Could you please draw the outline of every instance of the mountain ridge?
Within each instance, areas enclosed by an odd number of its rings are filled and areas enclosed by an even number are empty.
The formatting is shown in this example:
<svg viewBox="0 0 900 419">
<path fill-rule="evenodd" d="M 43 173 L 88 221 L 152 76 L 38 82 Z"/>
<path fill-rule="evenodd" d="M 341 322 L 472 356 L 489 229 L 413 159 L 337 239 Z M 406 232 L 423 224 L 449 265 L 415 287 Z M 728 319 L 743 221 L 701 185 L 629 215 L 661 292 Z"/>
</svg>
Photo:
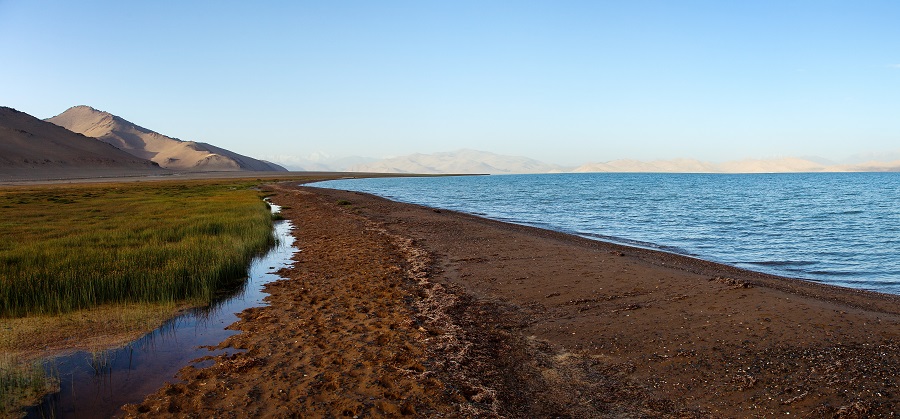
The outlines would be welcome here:
<svg viewBox="0 0 900 419">
<path fill-rule="evenodd" d="M 84 105 L 79 105 L 70 108 L 58 115 L 46 120 L 77 133 L 92 137 L 117 147 L 135 156 L 147 159 L 155 162 L 164 168 L 179 171 L 288 171 L 280 165 L 238 154 L 222 148 L 205 143 L 181 140 L 173 137 L 169 137 L 138 125 L 116 115 Z"/>
<path fill-rule="evenodd" d="M 528 174 L 570 172 L 651 173 L 776 173 L 900 171 L 900 161 L 871 161 L 855 164 L 838 164 L 816 157 L 787 157 L 767 159 L 744 159 L 716 163 L 687 158 L 645 161 L 632 159 L 621 159 L 602 162 L 586 163 L 576 167 L 555 165 L 524 157 L 503 155 L 470 149 L 462 149 L 454 151 L 427 154 L 417 153 L 384 159 L 350 167 L 348 171 L 359 172 L 445 174 Z"/>
<path fill-rule="evenodd" d="M 72 174 L 82 174 L 90 176 L 107 176 L 169 173 L 157 164 L 133 155 L 108 144 L 72 131 L 9 107 L 0 107 L 0 179 L 35 179 L 71 177 Z"/>
<path fill-rule="evenodd" d="M 418 153 L 381 160 L 365 164 L 352 166 L 349 170 L 355 172 L 408 173 L 437 174 L 512 174 L 535 173 L 550 173 L 564 171 L 563 167 L 538 161 L 527 157 L 502 155 L 488 152 L 468 149 L 462 149 L 454 151 L 426 154 Z"/>
</svg>

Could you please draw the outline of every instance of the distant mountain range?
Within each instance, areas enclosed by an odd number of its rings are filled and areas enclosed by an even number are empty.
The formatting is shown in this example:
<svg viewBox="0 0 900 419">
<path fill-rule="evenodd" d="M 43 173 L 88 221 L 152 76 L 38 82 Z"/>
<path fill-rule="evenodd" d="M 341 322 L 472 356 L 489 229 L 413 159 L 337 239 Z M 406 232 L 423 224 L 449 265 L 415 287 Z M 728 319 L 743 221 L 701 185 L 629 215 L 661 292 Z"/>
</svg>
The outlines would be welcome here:
<svg viewBox="0 0 900 419">
<path fill-rule="evenodd" d="M 313 155 L 304 157 L 296 156 L 270 156 L 269 158 L 276 161 L 281 165 L 293 171 L 332 171 L 343 172 L 347 171 L 352 167 L 366 164 L 380 160 L 375 158 L 355 156 L 335 158 L 317 153 Z"/>
<path fill-rule="evenodd" d="M 667 173 L 769 173 L 792 172 L 819 172 L 828 171 L 827 166 L 809 160 L 797 158 L 780 158 L 778 159 L 752 159 L 726 162 L 718 164 L 691 159 L 658 160 L 647 162 L 632 160 L 617 160 L 601 163 L 590 163 L 577 167 L 571 171 L 576 172 L 644 172 Z"/>
<path fill-rule="evenodd" d="M 42 179 L 160 174 L 167 172 L 151 161 L 137 157 L 113 146 L 89 137 L 82 135 L 8 107 L 0 107 L 0 179 Z"/>
<path fill-rule="evenodd" d="M 77 133 L 92 137 L 121 149 L 135 156 L 153 161 L 163 168 L 179 171 L 285 171 L 288 170 L 276 164 L 248 157 L 205 143 L 181 140 L 163 135 L 135 124 L 112 114 L 86 106 L 75 106 L 58 115 L 48 119 L 48 121 Z"/>
<path fill-rule="evenodd" d="M 596 163 L 589 163 L 576 167 L 568 167 L 550 164 L 523 157 L 507 156 L 487 152 L 465 149 L 452 152 L 443 152 L 431 154 L 413 154 L 381 160 L 353 166 L 343 170 L 363 172 L 443 174 L 451 173 L 462 174 L 517 174 L 573 172 L 676 173 L 778 173 L 801 172 L 849 172 L 900 171 L 900 159 L 891 161 L 865 160 L 851 164 L 838 164 L 815 158 L 798 158 L 794 157 L 770 159 L 750 159 L 716 163 L 708 162 L 692 159 L 680 159 L 645 161 L 627 159 Z"/>
<path fill-rule="evenodd" d="M 453 152 L 443 152 L 431 154 L 415 154 L 376 161 L 370 163 L 352 166 L 349 170 L 356 172 L 442 174 L 448 173 L 467 174 L 502 174 L 525 173 L 545 173 L 563 171 L 562 167 L 523 157 L 507 156 L 481 151 L 464 149 Z"/>
<path fill-rule="evenodd" d="M 847 172 L 900 171 L 900 161 L 884 162 L 872 161 L 856 164 L 837 164 L 828 162 L 822 159 L 788 157 L 771 159 L 749 159 L 717 163 L 712 163 L 689 159 L 658 160 L 647 162 L 632 160 L 618 160 L 602 163 L 591 163 L 580 166 L 571 171 L 575 172 L 643 172 L 666 173 L 770 173 Z"/>
<path fill-rule="evenodd" d="M 244 156 L 209 144 L 175 139 L 139 126 L 115 115 L 86 106 L 75 106 L 56 116 L 43 121 L 11 108 L 0 107 L 0 179 L 48 178 L 55 177 L 63 178 L 164 173 L 171 171 L 287 171 L 277 164 Z M 414 154 L 378 160 L 361 157 L 334 159 L 319 154 L 307 159 L 284 157 L 279 160 L 296 170 L 439 174 L 517 174 L 573 172 L 732 173 L 841 172 L 900 171 L 900 152 L 856 155 L 840 164 L 812 157 L 801 158 L 751 159 L 717 163 L 688 159 L 655 160 L 651 161 L 623 160 L 589 163 L 576 167 L 559 166 L 524 157 L 503 155 L 482 151 L 464 149 L 456 151 L 427 154 Z"/>
</svg>

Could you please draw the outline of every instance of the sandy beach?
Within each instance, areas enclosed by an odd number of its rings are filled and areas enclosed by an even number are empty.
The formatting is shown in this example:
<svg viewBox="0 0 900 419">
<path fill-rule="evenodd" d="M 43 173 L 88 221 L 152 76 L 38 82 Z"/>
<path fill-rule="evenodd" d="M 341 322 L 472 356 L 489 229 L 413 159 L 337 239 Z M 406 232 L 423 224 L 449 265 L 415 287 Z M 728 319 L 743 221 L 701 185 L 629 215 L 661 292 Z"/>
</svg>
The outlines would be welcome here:
<svg viewBox="0 0 900 419">
<path fill-rule="evenodd" d="M 166 386 L 138 405 L 126 407 L 126 416 L 223 417 L 375 417 L 407 415 L 425 417 L 767 417 L 788 414 L 801 417 L 896 417 L 900 402 L 900 297 L 852 290 L 765 275 L 675 255 L 599 242 L 539 229 L 498 222 L 458 213 L 393 202 L 363 194 L 279 184 L 273 187 L 272 201 L 284 207 L 282 214 L 293 221 L 299 249 L 293 268 L 280 272 L 286 279 L 269 286 L 269 306 L 245 311 L 233 328 L 243 332 L 220 344 L 246 350 L 201 369 L 184 368 L 181 383 Z"/>
</svg>

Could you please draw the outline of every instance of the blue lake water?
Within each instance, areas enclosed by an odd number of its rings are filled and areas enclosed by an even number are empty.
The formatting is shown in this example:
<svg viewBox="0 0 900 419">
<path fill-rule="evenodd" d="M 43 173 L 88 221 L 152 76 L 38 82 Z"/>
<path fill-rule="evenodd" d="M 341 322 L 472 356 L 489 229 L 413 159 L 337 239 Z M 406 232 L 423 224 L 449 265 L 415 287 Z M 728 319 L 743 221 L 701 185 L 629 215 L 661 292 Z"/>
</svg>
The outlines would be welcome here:
<svg viewBox="0 0 900 419">
<path fill-rule="evenodd" d="M 650 174 L 592 173 L 586 174 L 516 175 L 414 178 L 351 179 L 318 183 L 314 186 L 371 193 L 399 201 L 461 211 L 499 220 L 540 227 L 596 239 L 672 252 L 762 272 L 900 295 L 900 173 L 739 174 Z"/>
</svg>

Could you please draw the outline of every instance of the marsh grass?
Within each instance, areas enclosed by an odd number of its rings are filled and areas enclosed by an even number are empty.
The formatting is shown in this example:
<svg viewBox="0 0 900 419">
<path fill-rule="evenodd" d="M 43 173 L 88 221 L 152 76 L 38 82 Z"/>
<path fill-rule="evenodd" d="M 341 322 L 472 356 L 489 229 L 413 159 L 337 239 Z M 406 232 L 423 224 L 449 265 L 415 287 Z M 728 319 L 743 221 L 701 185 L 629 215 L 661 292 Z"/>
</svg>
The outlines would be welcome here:
<svg viewBox="0 0 900 419">
<path fill-rule="evenodd" d="M 1 355 L 0 360 L 0 415 L 7 417 L 19 416 L 18 408 L 23 404 L 33 404 L 38 402 L 43 395 L 58 388 L 58 381 L 46 373 L 43 365 L 40 361 L 24 362 L 8 355 Z"/>
<path fill-rule="evenodd" d="M 190 308 L 190 303 L 126 303 L 124 304 L 108 304 L 88 309 L 83 309 L 56 315 L 46 315 L 11 318 L 0 318 L 0 353 L 16 354 L 23 359 L 35 359 L 44 355 L 53 355 L 73 350 L 94 351 L 122 346 L 157 328 L 174 316 Z"/>
<path fill-rule="evenodd" d="M 176 182 L 36 187 L 0 190 L 0 279 L 0 317 L 58 314 L 109 303 L 195 301 L 207 303 L 221 290 L 242 279 L 253 256 L 263 251 L 273 243 L 271 216 L 254 185 L 234 182 L 184 181 Z"/>
</svg>

